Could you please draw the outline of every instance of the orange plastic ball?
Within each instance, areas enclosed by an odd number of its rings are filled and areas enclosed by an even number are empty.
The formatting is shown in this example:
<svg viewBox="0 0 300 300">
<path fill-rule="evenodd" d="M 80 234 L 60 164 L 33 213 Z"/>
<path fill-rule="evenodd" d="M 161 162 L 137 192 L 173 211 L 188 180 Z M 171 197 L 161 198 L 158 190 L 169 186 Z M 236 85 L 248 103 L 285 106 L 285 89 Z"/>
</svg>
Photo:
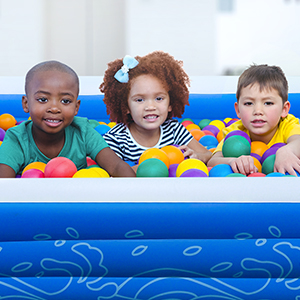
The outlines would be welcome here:
<svg viewBox="0 0 300 300">
<path fill-rule="evenodd" d="M 23 169 L 22 174 L 28 170 L 31 169 L 36 169 L 41 171 L 44 172 L 46 165 L 46 163 L 40 162 L 33 162 L 29 164 Z"/>
<path fill-rule="evenodd" d="M 151 158 L 155 158 L 159 159 L 164 162 L 168 169 L 170 164 L 170 163 L 169 159 L 167 155 L 163 150 L 156 148 L 151 148 L 146 150 L 142 153 L 142 154 L 139 159 L 139 164 L 140 164 L 147 159 Z"/>
<path fill-rule="evenodd" d="M 262 166 L 260 162 L 256 157 L 252 157 L 254 160 L 254 164 L 257 168 L 259 173 L 263 172 L 262 171 Z"/>
<path fill-rule="evenodd" d="M 198 129 L 193 129 L 191 130 L 190 131 L 190 132 L 195 139 L 195 140 L 199 141 L 205 134 L 202 130 Z"/>
<path fill-rule="evenodd" d="M 189 132 L 190 131 L 193 129 L 199 129 L 200 131 L 200 127 L 196 124 L 190 124 L 186 126 L 186 128 Z"/>
<path fill-rule="evenodd" d="M 10 114 L 7 113 L 0 115 L 0 128 L 4 129 L 5 131 L 10 128 L 16 125 L 17 122 L 15 118 Z"/>
<path fill-rule="evenodd" d="M 267 149 L 269 149 L 269 147 L 264 142 L 258 141 L 255 141 L 251 142 L 251 153 L 254 153 L 260 155 L 258 156 L 262 156 Z"/>
<path fill-rule="evenodd" d="M 165 146 L 161 148 L 167 155 L 169 159 L 169 163 L 170 165 L 174 164 L 178 164 L 184 160 L 184 156 L 181 150 L 175 146 L 169 145 L 170 146 Z"/>
</svg>

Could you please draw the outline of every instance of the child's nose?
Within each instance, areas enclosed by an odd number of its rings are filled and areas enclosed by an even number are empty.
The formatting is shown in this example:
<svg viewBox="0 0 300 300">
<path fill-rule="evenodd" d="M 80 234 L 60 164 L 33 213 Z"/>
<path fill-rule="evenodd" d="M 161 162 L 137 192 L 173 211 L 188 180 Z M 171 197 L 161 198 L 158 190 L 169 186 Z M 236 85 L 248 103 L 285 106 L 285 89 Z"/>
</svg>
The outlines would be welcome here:
<svg viewBox="0 0 300 300">
<path fill-rule="evenodd" d="M 155 109 L 155 100 L 147 100 L 146 105 L 146 110 L 151 110 Z"/>
<path fill-rule="evenodd" d="M 263 110 L 263 108 L 261 104 L 256 104 L 254 107 L 254 113 L 255 115 L 259 115 L 262 114 Z"/>
<path fill-rule="evenodd" d="M 59 113 L 61 111 L 59 105 L 59 101 L 51 101 L 49 102 L 49 106 L 47 110 L 47 111 L 53 113 Z"/>
</svg>

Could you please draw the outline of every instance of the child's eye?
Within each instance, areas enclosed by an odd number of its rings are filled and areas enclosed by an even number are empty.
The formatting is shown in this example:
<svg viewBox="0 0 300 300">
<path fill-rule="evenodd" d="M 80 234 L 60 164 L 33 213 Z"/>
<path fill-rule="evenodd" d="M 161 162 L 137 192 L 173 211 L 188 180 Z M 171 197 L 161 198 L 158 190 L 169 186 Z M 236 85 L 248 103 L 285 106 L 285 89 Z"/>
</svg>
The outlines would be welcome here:
<svg viewBox="0 0 300 300">
<path fill-rule="evenodd" d="M 138 102 L 140 102 L 138 103 L 145 101 L 141 98 L 139 98 L 134 101 Z"/>
<path fill-rule="evenodd" d="M 60 101 L 64 104 L 68 104 L 72 102 L 68 99 L 63 99 Z"/>
<path fill-rule="evenodd" d="M 42 103 L 46 103 L 48 101 L 47 98 L 41 97 L 42 98 L 38 98 L 37 101 Z"/>
<path fill-rule="evenodd" d="M 252 102 L 248 101 L 250 102 L 245 102 L 244 104 L 245 106 L 249 106 L 252 105 Z"/>
<path fill-rule="evenodd" d="M 265 102 L 266 107 L 267 106 L 270 106 L 274 104 L 272 103 L 274 102 L 269 101 Z"/>
<path fill-rule="evenodd" d="M 159 101 L 163 100 L 163 97 L 156 97 L 156 100 Z"/>
</svg>

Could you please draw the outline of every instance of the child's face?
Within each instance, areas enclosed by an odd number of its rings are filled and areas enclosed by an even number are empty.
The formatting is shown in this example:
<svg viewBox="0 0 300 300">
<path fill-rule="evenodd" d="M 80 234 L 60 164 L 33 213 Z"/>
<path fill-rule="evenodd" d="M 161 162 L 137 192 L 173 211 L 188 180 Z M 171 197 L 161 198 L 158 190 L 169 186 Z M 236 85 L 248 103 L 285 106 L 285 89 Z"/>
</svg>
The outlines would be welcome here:
<svg viewBox="0 0 300 300">
<path fill-rule="evenodd" d="M 153 130 L 158 129 L 161 124 L 167 119 L 168 114 L 171 110 L 169 94 L 165 87 L 159 79 L 151 75 L 140 75 L 132 80 L 131 85 L 131 89 L 129 93 L 128 99 L 128 103 L 129 109 L 128 113 L 130 113 L 134 122 L 133 126 L 137 126 L 141 129 L 148 130 Z"/>
<path fill-rule="evenodd" d="M 23 97 L 22 102 L 24 111 L 30 113 L 30 116 L 33 122 L 33 128 L 36 134 L 39 133 L 54 134 L 62 132 L 65 128 L 71 124 L 75 115 L 77 115 L 80 103 L 77 99 L 78 95 L 78 86 L 75 79 L 72 75 L 56 70 L 51 70 L 47 71 L 39 71 L 35 74 L 33 76 L 27 87 L 27 95 Z"/>
<path fill-rule="evenodd" d="M 235 105 L 235 109 L 238 117 L 241 118 L 243 125 L 249 130 L 252 141 L 261 141 L 268 144 L 277 130 L 280 119 L 286 117 L 289 111 L 290 104 L 287 100 L 283 105 L 282 99 L 274 88 L 261 90 L 260 92 L 260 87 L 258 83 L 246 87 L 241 90 L 241 94 L 239 100 Z"/>
</svg>

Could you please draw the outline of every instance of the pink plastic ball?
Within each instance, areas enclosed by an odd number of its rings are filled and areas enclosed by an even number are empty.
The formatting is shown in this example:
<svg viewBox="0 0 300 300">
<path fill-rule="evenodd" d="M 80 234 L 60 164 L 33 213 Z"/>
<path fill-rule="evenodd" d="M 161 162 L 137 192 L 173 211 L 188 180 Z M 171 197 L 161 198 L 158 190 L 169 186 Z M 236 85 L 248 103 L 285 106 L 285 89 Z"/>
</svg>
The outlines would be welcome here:
<svg viewBox="0 0 300 300">
<path fill-rule="evenodd" d="M 52 159 L 46 164 L 46 166 L 44 172 L 45 177 L 49 177 L 62 178 L 60 177 L 66 178 L 70 178 L 77 172 L 77 168 L 75 164 L 69 159 L 64 157 L 57 157 Z"/>
<path fill-rule="evenodd" d="M 42 171 L 38 169 L 29 169 L 23 173 L 21 177 L 22 178 L 43 178 L 45 177 L 43 171 Z"/>
</svg>

